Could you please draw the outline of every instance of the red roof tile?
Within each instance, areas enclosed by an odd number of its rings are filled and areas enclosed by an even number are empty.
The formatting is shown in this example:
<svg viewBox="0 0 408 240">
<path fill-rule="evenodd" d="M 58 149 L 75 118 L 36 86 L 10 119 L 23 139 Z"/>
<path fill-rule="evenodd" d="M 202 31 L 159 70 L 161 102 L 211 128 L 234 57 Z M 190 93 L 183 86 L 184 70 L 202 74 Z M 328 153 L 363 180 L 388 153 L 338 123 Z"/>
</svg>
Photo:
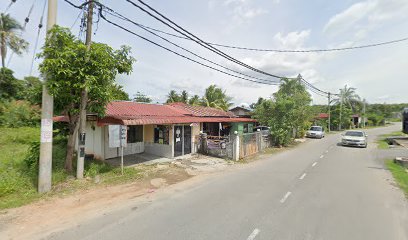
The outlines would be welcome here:
<svg viewBox="0 0 408 240">
<path fill-rule="evenodd" d="M 121 102 L 112 102 L 107 106 L 106 117 L 98 121 L 98 124 L 116 124 L 135 125 L 158 124 L 192 123 L 197 122 L 255 122 L 256 120 L 248 118 L 237 118 L 234 114 L 217 109 L 208 107 L 192 106 L 182 103 L 174 103 L 166 105 L 138 103 L 134 102 Z"/>
<path fill-rule="evenodd" d="M 213 116 L 220 117 L 236 117 L 232 112 L 228 112 L 218 109 L 209 107 L 188 105 L 184 103 L 176 102 L 178 103 L 172 103 L 168 104 L 168 105 L 181 110 L 190 112 L 193 116 L 208 117 L 215 117 Z"/>
<path fill-rule="evenodd" d="M 324 119 L 329 117 L 329 114 L 325 113 L 319 113 L 317 117 L 316 118 L 320 119 Z"/>
</svg>

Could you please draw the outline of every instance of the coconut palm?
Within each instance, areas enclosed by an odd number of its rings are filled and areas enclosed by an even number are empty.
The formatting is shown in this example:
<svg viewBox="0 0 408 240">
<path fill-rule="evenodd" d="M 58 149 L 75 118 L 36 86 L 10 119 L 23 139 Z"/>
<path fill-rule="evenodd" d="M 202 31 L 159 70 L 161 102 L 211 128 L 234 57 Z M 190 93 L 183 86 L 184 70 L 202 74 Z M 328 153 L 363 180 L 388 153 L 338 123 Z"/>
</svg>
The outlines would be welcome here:
<svg viewBox="0 0 408 240">
<path fill-rule="evenodd" d="M 0 52 L 2 63 L 2 67 L 5 68 L 5 60 L 7 52 L 7 48 L 9 48 L 15 53 L 19 55 L 28 48 L 28 42 L 27 42 L 19 36 L 18 31 L 23 30 L 23 27 L 13 18 L 9 14 L 5 14 L 1 13 L 0 16 Z"/>
<path fill-rule="evenodd" d="M 174 90 L 172 90 L 168 93 L 166 103 L 169 103 L 180 102 L 181 98 L 179 94 L 176 94 L 178 93 Z"/>
<path fill-rule="evenodd" d="M 232 104 L 230 101 L 231 101 L 231 97 L 227 96 L 225 91 L 215 85 L 210 85 L 205 91 L 205 92 L 204 96 L 202 100 L 202 104 L 205 106 L 216 108 L 226 111 L 227 111 Z"/>
<path fill-rule="evenodd" d="M 185 90 L 184 89 L 181 93 L 180 98 L 181 102 L 186 103 L 188 103 L 188 97 L 189 99 L 188 92 Z"/>
<path fill-rule="evenodd" d="M 189 105 L 198 106 L 200 103 L 200 97 L 197 95 L 195 95 L 191 97 L 188 102 Z"/>
<path fill-rule="evenodd" d="M 340 114 L 339 118 L 340 118 L 338 129 L 341 130 L 342 107 L 342 105 L 347 105 L 351 108 L 354 113 L 361 104 L 361 99 L 358 94 L 355 93 L 356 88 L 349 87 L 346 85 L 341 89 L 340 90 L 338 95 L 339 97 L 335 99 L 334 98 L 332 102 L 335 104 L 340 104 Z"/>
</svg>

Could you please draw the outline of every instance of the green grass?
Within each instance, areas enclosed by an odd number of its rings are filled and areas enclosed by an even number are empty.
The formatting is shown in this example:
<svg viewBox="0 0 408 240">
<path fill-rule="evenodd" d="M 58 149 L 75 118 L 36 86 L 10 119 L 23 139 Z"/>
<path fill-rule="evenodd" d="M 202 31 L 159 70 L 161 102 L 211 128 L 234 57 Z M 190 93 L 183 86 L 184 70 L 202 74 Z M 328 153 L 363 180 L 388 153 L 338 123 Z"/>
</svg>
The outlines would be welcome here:
<svg viewBox="0 0 408 240">
<path fill-rule="evenodd" d="M 40 129 L 37 127 L 7 128 L 0 127 L 0 209 L 12 208 L 24 205 L 34 201 L 56 195 L 71 193 L 79 189 L 87 189 L 101 184 L 108 185 L 123 183 L 139 179 L 143 176 L 143 169 L 126 168 L 122 176 L 119 168 L 115 168 L 105 163 L 98 161 L 86 161 L 85 166 L 85 177 L 89 180 L 78 181 L 73 178 L 74 172 L 71 176 L 65 172 L 64 167 L 66 141 L 62 138 L 55 138 L 53 143 L 52 184 L 53 188 L 51 192 L 44 194 L 37 194 L 37 180 L 38 168 L 29 168 L 24 161 L 28 152 L 31 143 L 39 140 Z M 94 178 L 99 174 L 100 182 L 95 184 Z"/>
<path fill-rule="evenodd" d="M 402 166 L 398 164 L 393 162 L 392 160 L 387 160 L 386 163 L 387 168 L 390 170 L 395 180 L 398 184 L 400 188 L 404 191 L 405 194 L 408 198 L 408 174 L 407 169 Z"/>
<path fill-rule="evenodd" d="M 389 145 L 387 141 L 386 142 L 386 138 L 393 136 L 407 136 L 407 135 L 400 131 L 397 131 L 386 134 L 380 135 L 376 142 L 379 149 L 388 149 L 389 147 Z"/>
</svg>

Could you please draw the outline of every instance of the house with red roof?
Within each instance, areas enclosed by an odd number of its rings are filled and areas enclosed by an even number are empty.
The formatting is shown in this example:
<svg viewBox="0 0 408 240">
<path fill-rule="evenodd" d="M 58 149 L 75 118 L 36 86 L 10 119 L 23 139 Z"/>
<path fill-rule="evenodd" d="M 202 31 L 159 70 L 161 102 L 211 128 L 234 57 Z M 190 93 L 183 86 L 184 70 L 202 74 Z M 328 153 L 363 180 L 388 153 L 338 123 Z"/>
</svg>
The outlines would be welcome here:
<svg viewBox="0 0 408 240">
<path fill-rule="evenodd" d="M 222 137 L 226 138 L 235 132 L 240 133 L 252 132 L 256 120 L 249 118 L 240 118 L 232 113 L 213 108 L 200 106 L 193 106 L 182 103 L 160 104 L 151 104 L 126 101 L 115 101 L 107 104 L 105 117 L 101 118 L 94 116 L 88 115 L 86 131 L 87 135 L 86 140 L 86 154 L 92 154 L 95 158 L 103 160 L 120 156 L 120 149 L 116 147 L 111 147 L 110 143 L 116 134 L 110 131 L 114 126 L 123 125 L 127 127 L 127 145 L 124 149 L 124 155 L 128 155 L 146 152 L 154 155 L 171 158 L 196 152 L 198 144 L 198 137 L 200 133 L 205 133 L 209 136 Z"/>
</svg>

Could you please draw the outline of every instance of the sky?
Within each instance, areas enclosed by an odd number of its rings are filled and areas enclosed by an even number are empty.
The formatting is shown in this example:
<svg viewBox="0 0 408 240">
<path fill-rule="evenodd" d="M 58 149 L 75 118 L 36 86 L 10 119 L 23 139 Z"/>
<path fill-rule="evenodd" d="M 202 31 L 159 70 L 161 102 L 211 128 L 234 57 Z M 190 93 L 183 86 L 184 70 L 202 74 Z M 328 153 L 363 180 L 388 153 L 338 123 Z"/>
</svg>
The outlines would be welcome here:
<svg viewBox="0 0 408 240">
<path fill-rule="evenodd" d="M 362 1 L 344 0 L 340 1 L 310 0 L 306 1 L 296 0 L 146 0 L 144 1 L 181 26 L 207 42 L 243 47 L 271 49 L 321 49 L 365 45 L 408 37 L 408 0 L 368 0 Z M 345 85 L 356 88 L 356 92 L 370 103 L 408 103 L 408 41 L 384 46 L 354 50 L 319 53 L 287 53 L 257 52 L 217 47 L 229 55 L 255 68 L 281 76 L 294 77 L 300 74 L 308 81 L 322 90 L 336 93 Z M 131 75 L 119 75 L 116 80 L 131 97 L 138 91 L 150 96 L 154 102 L 164 102 L 169 91 L 173 89 L 179 91 L 186 90 L 191 95 L 203 95 L 205 88 L 212 84 L 222 87 L 233 100 L 234 105 L 247 105 L 257 101 L 258 97 L 268 98 L 278 90 L 276 86 L 262 85 L 235 78 L 198 65 L 155 46 L 99 19 L 94 25 L 93 41 L 106 43 L 117 49 L 124 44 L 131 47 L 133 56 L 136 60 Z M 20 56 L 15 55 L 7 57 L 8 67 L 15 71 L 15 77 L 22 78 L 29 75 L 40 18 L 45 0 L 18 0 L 9 8 L 8 13 L 22 23 L 32 6 L 34 6 L 25 30 L 21 35 L 31 44 L 28 52 Z M 174 31 L 133 6 L 125 0 L 100 0 L 100 2 L 140 24 L 176 34 Z M 257 74 L 213 53 L 191 41 L 164 35 L 168 39 L 212 61 L 245 74 L 265 79 L 276 80 L 270 77 Z M 58 0 L 57 24 L 70 28 L 74 35 L 84 39 L 84 33 L 80 34 L 80 10 L 73 8 L 62 0 Z M 165 46 L 196 59 L 192 56 L 135 26 L 111 17 L 107 17 L 135 32 Z M 312 93 L 313 104 L 325 104 L 327 99 Z M 41 51 L 45 36 L 43 28 L 40 34 L 37 52 Z M 39 76 L 38 65 L 42 59 L 35 59 L 32 75 Z M 0 0 L 0 11 L 5 10 L 11 0 Z M 70 0 L 78 5 L 84 1 Z"/>
</svg>

